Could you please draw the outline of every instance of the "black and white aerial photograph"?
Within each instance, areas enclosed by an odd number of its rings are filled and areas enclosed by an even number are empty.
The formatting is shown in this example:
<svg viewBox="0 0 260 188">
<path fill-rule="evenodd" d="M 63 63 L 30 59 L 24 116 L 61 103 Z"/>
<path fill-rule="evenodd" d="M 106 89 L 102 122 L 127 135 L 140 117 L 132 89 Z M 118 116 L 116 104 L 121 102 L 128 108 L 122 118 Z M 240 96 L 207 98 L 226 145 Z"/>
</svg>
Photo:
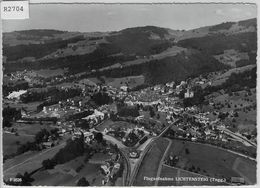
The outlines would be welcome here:
<svg viewBox="0 0 260 188">
<path fill-rule="evenodd" d="M 257 88 L 257 5 L 252 3 L 216 3 L 128 4 L 89 4 L 79 3 L 69 4 L 49 3 L 45 4 L 31 3 L 29 7 L 29 19 L 2 20 L 2 150 L 2 185 L 7 186 L 120 186 L 241 186 L 246 185 L 255 186 L 257 182 Z"/>
</svg>

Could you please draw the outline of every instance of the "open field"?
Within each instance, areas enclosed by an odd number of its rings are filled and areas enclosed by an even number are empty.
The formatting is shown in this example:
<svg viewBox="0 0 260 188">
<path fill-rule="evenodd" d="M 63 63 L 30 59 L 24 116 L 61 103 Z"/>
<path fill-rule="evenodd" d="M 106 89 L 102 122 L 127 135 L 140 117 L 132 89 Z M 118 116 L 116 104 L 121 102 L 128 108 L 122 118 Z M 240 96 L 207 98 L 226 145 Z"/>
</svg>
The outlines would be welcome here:
<svg viewBox="0 0 260 188">
<path fill-rule="evenodd" d="M 126 85 L 131 88 L 133 88 L 140 85 L 144 84 L 145 79 L 146 78 L 142 75 L 138 76 L 131 76 L 119 78 L 112 78 L 106 79 L 106 85 L 111 86 L 116 88 L 120 88 L 122 86 L 126 86 Z"/>
<path fill-rule="evenodd" d="M 150 112 L 148 111 L 141 111 L 139 112 L 141 117 L 142 114 L 144 117 L 144 119 L 152 119 L 156 121 L 157 123 L 162 124 L 167 124 L 166 115 L 165 113 L 159 111 L 155 111 L 154 109 L 155 113 L 154 117 L 152 117 L 150 116 Z"/>
<path fill-rule="evenodd" d="M 148 62 L 152 60 L 158 60 L 162 59 L 166 57 L 169 57 L 174 56 L 182 52 L 187 51 L 187 50 L 188 49 L 177 46 L 173 46 L 160 53 L 153 55 L 149 57 L 139 57 L 138 59 L 122 62 L 124 63 L 116 63 L 110 66 L 109 66 L 99 69 L 100 71 L 107 70 L 115 68 L 124 67 L 135 65 L 136 65 Z"/>
<path fill-rule="evenodd" d="M 34 185 L 61 186 L 76 186 L 77 181 L 84 176 L 89 182 L 91 186 L 98 186 L 102 185 L 101 181 L 103 176 L 100 172 L 100 165 L 98 164 L 85 163 L 84 160 L 84 156 L 82 156 L 61 165 L 57 165 L 54 169 L 48 170 L 40 171 L 36 173 L 32 176 L 35 180 L 32 184 Z M 82 166 L 81 170 L 77 172 L 77 167 Z"/>
<path fill-rule="evenodd" d="M 181 52 L 186 51 L 186 49 L 181 47 L 176 46 L 172 46 L 174 47 L 171 47 L 164 51 L 158 54 L 152 55 L 152 56 L 148 58 L 149 57 L 142 58 L 136 59 L 138 60 L 127 61 L 121 64 L 124 66 L 129 66 L 133 65 L 140 64 L 147 62 L 151 60 L 160 59 L 162 59 L 166 57 L 174 56 Z"/>
<path fill-rule="evenodd" d="M 7 133 L 3 133 L 3 155 L 8 155 L 13 154 L 17 152 L 17 147 L 18 149 L 19 145 L 24 144 L 27 142 L 33 141 L 34 140 L 34 136 L 27 135 L 23 135 L 15 136 L 15 134 Z"/>
<path fill-rule="evenodd" d="M 4 99 L 3 102 L 3 108 L 7 107 L 8 106 L 12 108 L 22 109 L 22 108 L 28 112 L 33 112 L 37 110 L 37 106 L 41 104 L 42 103 L 41 101 L 26 103 L 20 103 L 12 101 L 11 101 Z"/>
<path fill-rule="evenodd" d="M 67 69 L 63 69 L 59 68 L 60 69 L 47 69 L 35 70 L 36 73 L 40 76 L 46 78 L 55 76 L 62 75 L 67 71 Z"/>
<path fill-rule="evenodd" d="M 252 89 L 252 93 L 251 96 L 247 96 L 247 92 L 245 91 L 239 91 L 234 93 L 237 93 L 231 96 L 230 96 L 227 94 L 218 95 L 218 96 L 213 99 L 214 103 L 228 104 L 231 106 L 225 106 L 219 110 L 223 111 L 227 111 L 234 110 L 242 108 L 251 106 L 256 103 L 256 90 L 254 89 Z M 246 100 L 247 99 L 249 100 Z"/>
<path fill-rule="evenodd" d="M 244 52 L 239 52 L 233 49 L 229 49 L 231 50 L 224 50 L 224 53 L 219 55 L 215 55 L 214 57 L 219 61 L 224 64 L 228 65 L 232 67 L 236 67 L 236 62 L 243 59 L 248 60 L 249 60 L 249 58 L 248 53 Z"/>
<path fill-rule="evenodd" d="M 249 65 L 245 66 L 237 68 L 230 69 L 224 73 L 217 76 L 212 80 L 212 86 L 215 86 L 220 85 L 226 81 L 230 76 L 233 73 L 239 73 L 244 72 L 244 71 L 253 69 L 256 65 Z"/>
<path fill-rule="evenodd" d="M 180 141 L 181 140 L 174 140 L 169 151 L 168 155 L 177 156 L 181 159 L 176 163 L 176 167 L 181 168 L 185 170 L 189 170 L 194 166 L 196 173 L 211 177 L 220 178 L 224 178 L 228 179 L 232 177 L 242 177 L 246 180 L 248 184 L 254 184 L 256 181 L 256 164 L 255 162 L 224 150 L 213 147 L 206 145 L 196 143 Z M 243 169 L 246 171 L 241 172 L 241 169 L 237 168 L 240 164 L 244 166 Z M 237 164 L 236 160 L 239 160 L 239 165 Z"/>
<path fill-rule="evenodd" d="M 49 131 L 52 129 L 53 129 L 57 126 L 54 126 L 54 125 L 50 123 L 50 124 L 43 122 L 42 124 L 38 123 L 27 124 L 25 123 L 14 123 L 14 125 L 12 127 L 17 130 L 18 134 L 24 134 L 33 136 L 37 133 L 42 129 L 45 129 Z"/>
<path fill-rule="evenodd" d="M 224 123 L 228 124 L 232 121 L 233 126 L 232 129 L 233 131 L 248 132 L 250 133 L 256 129 L 256 89 L 251 89 L 250 95 L 247 95 L 247 91 L 240 91 L 236 92 L 231 96 L 228 94 L 221 94 L 216 92 L 210 96 L 213 98 L 214 105 L 215 104 L 220 107 L 217 111 L 224 112 L 236 112 L 237 116 L 225 118 L 225 119 Z M 217 114 L 213 114 L 213 111 L 217 109 L 213 107 L 215 106 L 212 106 L 207 109 L 212 112 L 207 116 L 211 119 L 215 120 L 218 116 Z"/>
<path fill-rule="evenodd" d="M 27 143 L 25 142 L 30 142 L 34 141 L 34 138 L 37 132 L 38 132 L 42 129 L 50 130 L 54 128 L 56 128 L 55 127 L 49 124 L 43 124 L 41 125 L 38 123 L 27 124 L 23 123 L 14 123 L 12 127 L 13 128 L 17 131 L 14 132 L 18 133 L 17 137 L 14 133 L 7 133 L 9 132 L 3 133 L 3 153 L 4 155 L 8 155 L 16 153 L 17 149 L 20 145 Z"/>
<path fill-rule="evenodd" d="M 144 181 L 144 177 L 156 177 L 160 161 L 169 143 L 169 141 L 163 138 L 159 138 L 158 140 L 153 143 L 152 142 L 152 147 L 148 152 L 144 158 L 138 172 L 136 176 L 136 178 L 133 184 L 135 186 L 153 186 L 155 182 L 153 181 Z"/>
</svg>

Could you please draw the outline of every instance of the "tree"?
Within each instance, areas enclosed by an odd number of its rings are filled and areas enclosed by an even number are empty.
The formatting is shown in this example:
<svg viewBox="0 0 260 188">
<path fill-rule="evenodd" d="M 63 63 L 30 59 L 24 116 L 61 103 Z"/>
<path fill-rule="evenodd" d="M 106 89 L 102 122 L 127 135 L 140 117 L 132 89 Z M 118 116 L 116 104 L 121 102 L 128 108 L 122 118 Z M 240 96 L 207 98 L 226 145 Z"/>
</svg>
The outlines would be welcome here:
<svg viewBox="0 0 260 188">
<path fill-rule="evenodd" d="M 93 101 L 98 105 L 102 105 L 110 103 L 112 100 L 112 99 L 107 93 L 103 92 L 97 92 L 99 93 L 95 93 L 92 97 Z"/>
<path fill-rule="evenodd" d="M 11 127 L 12 126 L 11 122 L 7 119 L 5 118 L 3 118 L 3 127 Z"/>
<path fill-rule="evenodd" d="M 119 107 L 118 114 L 118 115 L 123 117 L 127 117 L 132 116 L 130 117 L 135 117 L 139 116 L 139 113 L 137 105 L 136 107 L 132 107 L 124 106 L 120 108 Z"/>
<path fill-rule="evenodd" d="M 46 141 L 48 137 L 50 134 L 46 129 L 42 129 L 42 130 L 38 132 L 35 136 L 35 142 L 39 144 L 40 143 Z"/>
<path fill-rule="evenodd" d="M 251 135 L 247 135 L 246 137 L 249 141 L 252 137 Z"/>
<path fill-rule="evenodd" d="M 155 113 L 152 107 L 148 110 L 150 110 L 150 116 L 153 117 L 155 116 Z"/>
<path fill-rule="evenodd" d="M 89 182 L 87 181 L 85 177 L 82 177 L 82 178 L 78 180 L 77 185 L 78 186 L 90 186 Z"/>
<path fill-rule="evenodd" d="M 55 163 L 53 160 L 47 159 L 48 160 L 45 160 L 42 162 L 42 166 L 46 169 L 53 169 L 56 164 Z"/>
<path fill-rule="evenodd" d="M 99 132 L 95 135 L 95 139 L 96 139 L 98 143 L 102 143 L 103 141 L 103 134 Z"/>
</svg>

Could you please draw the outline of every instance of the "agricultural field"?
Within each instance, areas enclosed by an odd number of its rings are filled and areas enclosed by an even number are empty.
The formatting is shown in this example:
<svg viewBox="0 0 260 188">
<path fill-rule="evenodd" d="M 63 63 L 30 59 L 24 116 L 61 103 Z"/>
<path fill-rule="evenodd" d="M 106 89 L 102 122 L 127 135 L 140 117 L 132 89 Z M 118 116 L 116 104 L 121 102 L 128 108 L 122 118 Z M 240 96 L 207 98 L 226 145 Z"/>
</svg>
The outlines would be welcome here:
<svg viewBox="0 0 260 188">
<path fill-rule="evenodd" d="M 212 94 L 214 95 L 209 98 L 213 98 L 213 103 L 216 105 L 211 107 L 207 109 L 211 111 L 211 113 L 207 116 L 211 119 L 216 119 L 218 116 L 212 112 L 217 109 L 221 112 L 232 112 L 237 114 L 227 118 L 223 121 L 227 124 L 231 122 L 233 126 L 232 129 L 233 131 L 246 132 L 250 133 L 254 131 L 256 131 L 256 89 L 251 89 L 249 95 L 247 91 L 240 91 L 233 93 L 231 97 L 230 95 L 225 93 L 223 94 L 218 93 Z"/>
<path fill-rule="evenodd" d="M 250 70 L 257 66 L 255 65 L 249 65 L 245 66 L 237 68 L 230 69 L 227 71 L 225 71 L 216 75 L 213 76 L 212 82 L 212 86 L 216 86 L 220 85 L 226 81 L 230 76 L 233 73 L 241 73 L 247 70 Z"/>
<path fill-rule="evenodd" d="M 45 129 L 49 131 L 52 129 L 56 128 L 56 126 L 52 123 L 48 123 L 42 122 L 41 124 L 39 123 L 33 123 L 29 124 L 25 123 L 14 123 L 12 127 L 13 128 L 14 128 L 19 135 L 22 135 L 35 136 L 35 134 L 39 132 L 41 129 Z"/>
<path fill-rule="evenodd" d="M 138 75 L 140 76 L 131 76 L 119 78 L 108 78 L 104 79 L 106 80 L 106 85 L 111 86 L 115 88 L 120 88 L 122 86 L 128 86 L 129 88 L 133 88 L 140 85 L 144 84 L 145 78 L 143 75 Z"/>
<path fill-rule="evenodd" d="M 233 49 L 229 49 L 231 50 L 224 50 L 224 53 L 219 55 L 215 55 L 214 57 L 219 61 L 224 64 L 228 65 L 232 67 L 236 67 L 236 62 L 240 60 L 249 60 L 249 58 L 248 53 L 244 52 L 239 52 Z"/>
<path fill-rule="evenodd" d="M 44 78 L 55 77 L 53 76 L 64 75 L 67 71 L 66 67 L 65 69 L 60 68 L 58 69 L 47 69 L 35 70 L 35 73 Z"/>
<path fill-rule="evenodd" d="M 148 152 L 144 158 L 137 174 L 135 180 L 133 184 L 135 186 L 152 186 L 156 183 L 153 181 L 144 181 L 144 177 L 156 177 L 159 166 L 159 164 L 169 143 L 169 141 L 163 138 L 159 138 L 158 140 L 153 143 L 152 142 L 152 147 Z"/>
<path fill-rule="evenodd" d="M 22 103 L 6 100 L 4 98 L 3 104 L 3 108 L 4 108 L 8 106 L 12 108 L 22 109 L 22 108 L 28 112 L 35 112 L 37 110 L 37 106 L 41 104 L 42 102 L 43 101 L 32 102 L 26 103 Z"/>
<path fill-rule="evenodd" d="M 3 152 L 4 156 L 7 155 L 14 154 L 16 153 L 19 146 L 28 142 L 30 142 L 34 141 L 34 138 L 37 132 L 38 133 L 41 129 L 45 129 L 49 131 L 55 128 L 55 126 L 51 124 L 45 123 L 39 124 L 41 123 L 33 123 L 29 124 L 23 123 L 16 123 L 18 122 L 14 123 L 10 129 L 5 129 L 3 135 Z M 13 133 L 9 132 L 14 129 Z"/>
<path fill-rule="evenodd" d="M 21 144 L 25 144 L 27 142 L 33 141 L 34 139 L 34 135 L 20 135 L 16 136 L 15 134 L 7 133 L 3 133 L 3 155 L 8 155 L 16 153 L 18 148 Z"/>
<path fill-rule="evenodd" d="M 233 153 L 209 145 L 205 145 L 196 143 L 188 142 L 178 140 L 174 140 L 169 151 L 168 155 L 174 156 L 178 156 L 180 160 L 176 163 L 176 167 L 182 169 L 191 171 L 191 169 L 195 169 L 196 173 L 210 177 L 231 179 L 229 178 L 234 177 L 243 177 L 247 184 L 254 184 L 256 181 L 256 162 L 237 155 Z"/>
<path fill-rule="evenodd" d="M 149 60 L 153 60 L 158 59 L 158 60 L 168 57 L 174 56 L 178 54 L 179 53 L 186 51 L 187 49 L 181 47 L 175 46 L 173 46 L 169 48 L 162 52 L 158 54 L 153 55 L 149 57 L 140 58 L 135 60 L 123 62 L 122 65 L 125 66 L 129 66 L 145 63 L 151 61 Z"/>
<path fill-rule="evenodd" d="M 84 156 L 81 156 L 64 164 L 55 166 L 55 168 L 54 169 L 39 171 L 35 173 L 32 177 L 32 178 L 36 179 L 31 183 L 35 186 L 39 185 L 56 186 L 62 185 L 63 186 L 76 186 L 77 182 L 80 178 L 85 177 L 89 182 L 91 186 L 101 186 L 102 184 L 102 180 L 103 176 L 100 171 L 100 164 L 96 164 L 88 163 L 84 162 Z"/>
</svg>

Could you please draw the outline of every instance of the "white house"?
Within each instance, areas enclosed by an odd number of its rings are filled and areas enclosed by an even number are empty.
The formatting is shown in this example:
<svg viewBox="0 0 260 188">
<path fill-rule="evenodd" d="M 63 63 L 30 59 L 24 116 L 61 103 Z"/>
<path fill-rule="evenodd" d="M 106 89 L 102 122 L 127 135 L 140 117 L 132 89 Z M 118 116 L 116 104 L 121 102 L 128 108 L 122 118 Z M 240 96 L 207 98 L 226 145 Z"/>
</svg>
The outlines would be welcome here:
<svg viewBox="0 0 260 188">
<path fill-rule="evenodd" d="M 14 91 L 7 96 L 8 99 L 15 99 L 19 100 L 21 95 L 25 94 L 27 91 L 28 90 L 21 90 L 17 91 Z"/>
<path fill-rule="evenodd" d="M 100 118 L 102 121 L 104 118 L 104 116 L 105 114 L 95 109 L 93 114 L 90 115 L 84 118 L 81 119 L 89 120 L 93 120 L 97 122 L 98 122 L 97 118 Z"/>
<path fill-rule="evenodd" d="M 128 87 L 126 86 L 122 86 L 121 85 L 120 90 L 126 92 L 128 91 Z"/>
<path fill-rule="evenodd" d="M 193 98 L 194 96 L 194 92 L 189 89 L 188 88 L 184 95 L 185 98 Z"/>
</svg>

